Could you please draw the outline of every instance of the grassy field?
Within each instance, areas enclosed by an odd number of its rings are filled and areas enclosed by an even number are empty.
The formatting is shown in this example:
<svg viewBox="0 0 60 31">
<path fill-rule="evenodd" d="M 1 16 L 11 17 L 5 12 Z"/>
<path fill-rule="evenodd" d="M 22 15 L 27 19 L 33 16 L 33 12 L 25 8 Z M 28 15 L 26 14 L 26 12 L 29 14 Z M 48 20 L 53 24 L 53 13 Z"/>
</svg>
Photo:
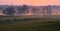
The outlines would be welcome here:
<svg viewBox="0 0 60 31">
<path fill-rule="evenodd" d="M 0 31 L 60 31 L 60 19 L 59 18 L 55 19 L 57 18 L 30 18 L 18 19 L 15 18 L 12 20 L 9 19 L 5 20 L 6 16 L 3 20 L 0 20 Z"/>
<path fill-rule="evenodd" d="M 31 23 L 19 24 L 10 24 L 0 25 L 0 31 L 60 31 L 60 21 L 47 21 L 49 22 L 45 21 L 47 22 L 35 22 Z"/>
</svg>

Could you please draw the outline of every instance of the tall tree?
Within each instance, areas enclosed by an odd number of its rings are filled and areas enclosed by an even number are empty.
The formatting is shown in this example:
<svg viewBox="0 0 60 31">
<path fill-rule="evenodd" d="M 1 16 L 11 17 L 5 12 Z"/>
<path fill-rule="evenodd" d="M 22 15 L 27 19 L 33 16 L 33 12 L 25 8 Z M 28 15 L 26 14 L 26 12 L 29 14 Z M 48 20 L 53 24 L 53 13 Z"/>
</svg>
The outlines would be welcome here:
<svg viewBox="0 0 60 31">
<path fill-rule="evenodd" d="M 28 7 L 27 5 L 23 5 L 23 7 L 25 10 L 29 8 Z"/>
<path fill-rule="evenodd" d="M 25 10 L 24 14 L 27 13 L 29 13 L 29 10 L 27 5 L 23 5 L 23 9 Z"/>
<path fill-rule="evenodd" d="M 51 13 L 51 6 L 49 4 L 47 7 L 47 14 L 50 15 L 51 15 L 52 11 Z"/>
</svg>

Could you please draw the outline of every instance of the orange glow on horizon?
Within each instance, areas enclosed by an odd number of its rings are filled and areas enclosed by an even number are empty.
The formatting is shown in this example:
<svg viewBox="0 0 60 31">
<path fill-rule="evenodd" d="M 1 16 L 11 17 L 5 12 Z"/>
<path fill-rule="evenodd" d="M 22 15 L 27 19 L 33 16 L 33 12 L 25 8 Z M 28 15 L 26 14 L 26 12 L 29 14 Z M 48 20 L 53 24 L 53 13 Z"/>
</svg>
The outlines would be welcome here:
<svg viewBox="0 0 60 31">
<path fill-rule="evenodd" d="M 4 4 L 7 5 L 5 4 L 9 5 L 7 4 L 19 5 L 25 4 L 30 5 L 60 5 L 60 0 L 0 0 L 0 4 L 2 5 Z"/>
</svg>

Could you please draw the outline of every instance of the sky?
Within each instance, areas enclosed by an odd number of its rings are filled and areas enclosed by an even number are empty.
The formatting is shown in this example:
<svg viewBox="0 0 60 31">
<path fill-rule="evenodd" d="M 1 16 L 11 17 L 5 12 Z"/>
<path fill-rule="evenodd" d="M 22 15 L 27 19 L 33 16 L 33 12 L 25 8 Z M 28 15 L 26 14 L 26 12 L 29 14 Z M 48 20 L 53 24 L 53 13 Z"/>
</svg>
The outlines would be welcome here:
<svg viewBox="0 0 60 31">
<path fill-rule="evenodd" d="M 42 5 L 60 5 L 60 0 L 0 0 L 0 5 L 12 5 L 10 4 L 15 5 L 23 5 L 24 4 L 37 6 Z"/>
</svg>

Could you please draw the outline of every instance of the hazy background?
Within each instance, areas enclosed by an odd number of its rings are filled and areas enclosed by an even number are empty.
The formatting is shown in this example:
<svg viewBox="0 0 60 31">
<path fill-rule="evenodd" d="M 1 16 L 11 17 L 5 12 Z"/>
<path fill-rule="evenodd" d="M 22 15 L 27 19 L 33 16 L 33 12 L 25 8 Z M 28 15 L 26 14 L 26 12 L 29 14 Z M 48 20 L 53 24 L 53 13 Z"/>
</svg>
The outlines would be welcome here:
<svg viewBox="0 0 60 31">
<path fill-rule="evenodd" d="M 0 5 L 23 5 L 23 4 L 36 6 L 41 6 L 52 5 L 60 5 L 60 0 L 0 0 Z M 58 10 L 54 11 L 56 12 L 55 15 L 57 12 L 57 15 L 60 15 L 60 11 L 56 11 Z M 1 12 L 0 15 L 2 14 Z M 54 13 L 53 12 L 53 14 L 54 14 Z"/>
</svg>

